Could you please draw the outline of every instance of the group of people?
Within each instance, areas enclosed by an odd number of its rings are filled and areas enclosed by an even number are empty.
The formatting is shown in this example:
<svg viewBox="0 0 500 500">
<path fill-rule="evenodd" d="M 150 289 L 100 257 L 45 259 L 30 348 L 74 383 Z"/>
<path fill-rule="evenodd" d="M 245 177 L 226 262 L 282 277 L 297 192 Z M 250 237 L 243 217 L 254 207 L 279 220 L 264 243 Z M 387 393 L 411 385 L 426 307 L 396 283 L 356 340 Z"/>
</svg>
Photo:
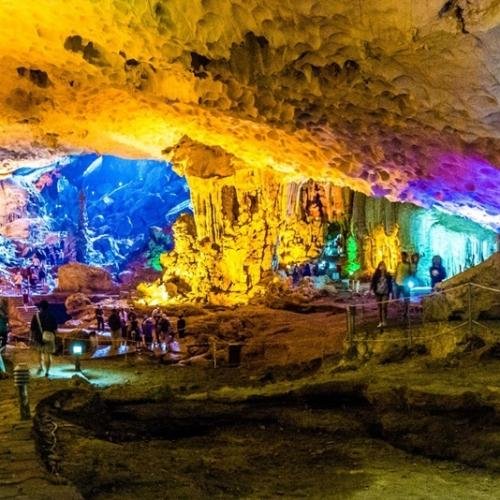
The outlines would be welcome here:
<svg viewBox="0 0 500 500">
<path fill-rule="evenodd" d="M 46 266 L 45 262 L 39 260 L 38 257 L 34 256 L 29 265 L 23 268 L 18 268 L 13 277 L 13 281 L 17 292 L 23 296 L 23 302 L 26 306 L 31 303 L 31 295 L 33 291 L 40 287 L 43 289 L 47 284 L 48 279 L 52 281 L 51 268 Z"/>
<path fill-rule="evenodd" d="M 304 263 L 302 266 L 294 265 L 291 274 L 293 285 L 297 285 L 302 278 L 306 277 L 310 277 L 313 275 L 317 275 L 319 271 L 317 265 L 312 266 L 308 263 Z"/>
<path fill-rule="evenodd" d="M 113 308 L 107 320 L 107 324 L 111 332 L 113 350 L 116 350 L 119 344 L 127 340 L 134 341 L 139 346 L 146 348 L 162 347 L 169 350 L 178 350 L 178 338 L 185 337 L 186 321 L 183 314 L 178 317 L 175 331 L 168 316 L 158 308 L 152 311 L 151 315 L 139 316 L 134 310 L 128 311 L 123 308 Z M 105 331 L 104 311 L 101 306 L 98 306 L 95 311 L 96 322 L 98 331 Z"/>
<path fill-rule="evenodd" d="M 397 299 L 403 298 L 403 315 L 404 319 L 408 319 L 408 314 L 411 289 L 411 282 L 416 276 L 419 259 L 419 254 L 412 254 L 410 258 L 408 253 L 403 250 L 400 261 L 397 265 L 394 278 L 388 271 L 385 262 L 381 261 L 378 265 L 372 277 L 370 287 L 377 300 L 379 316 L 379 320 L 378 329 L 386 326 L 389 297 Z M 447 275 L 440 256 L 436 254 L 432 259 L 432 264 L 429 271 L 433 291 L 435 286 L 446 278 Z"/>
<path fill-rule="evenodd" d="M 18 293 L 23 295 L 23 300 L 26 305 L 31 304 L 31 294 L 36 288 L 41 287 L 50 286 L 53 279 L 53 268 L 66 262 L 65 245 L 63 239 L 58 243 L 44 246 L 46 247 L 25 249 L 21 256 L 26 264 L 16 270 L 12 278 L 15 288 Z"/>
</svg>

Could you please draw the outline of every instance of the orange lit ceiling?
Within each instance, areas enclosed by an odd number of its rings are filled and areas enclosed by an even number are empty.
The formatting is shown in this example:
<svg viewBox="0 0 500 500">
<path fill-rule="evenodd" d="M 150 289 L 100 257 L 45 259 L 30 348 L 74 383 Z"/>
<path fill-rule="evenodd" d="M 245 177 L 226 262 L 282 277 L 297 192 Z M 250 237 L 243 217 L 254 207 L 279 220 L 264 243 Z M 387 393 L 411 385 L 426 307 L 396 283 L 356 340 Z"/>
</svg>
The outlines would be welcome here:
<svg viewBox="0 0 500 500">
<path fill-rule="evenodd" d="M 223 148 L 247 168 L 274 168 L 287 178 L 314 177 L 377 195 L 441 207 L 495 227 L 500 227 L 498 192 L 500 147 L 500 3 L 496 0 L 467 1 L 335 0 L 0 0 L 0 62 L 2 69 L 0 128 L 0 171 L 4 176 L 21 164 L 42 164 L 62 154 L 91 150 L 125 156 L 159 158 L 186 135 L 192 142 Z"/>
</svg>

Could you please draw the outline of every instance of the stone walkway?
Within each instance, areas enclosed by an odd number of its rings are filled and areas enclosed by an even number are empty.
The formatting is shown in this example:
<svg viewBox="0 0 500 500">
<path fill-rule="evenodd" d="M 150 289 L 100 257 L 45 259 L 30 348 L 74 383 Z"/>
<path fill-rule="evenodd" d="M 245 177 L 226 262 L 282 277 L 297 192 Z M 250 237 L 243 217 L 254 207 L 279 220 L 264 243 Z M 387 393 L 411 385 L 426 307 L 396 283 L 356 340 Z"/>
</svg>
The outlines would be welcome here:
<svg viewBox="0 0 500 500">
<path fill-rule="evenodd" d="M 32 432 L 32 420 L 20 421 L 19 409 L 16 390 L 12 379 L 0 381 L 0 499 L 53 500 L 70 500 L 82 498 L 76 489 L 55 476 L 49 474 L 36 451 L 34 438 Z M 43 398 L 54 392 L 56 388 L 52 381 L 40 380 L 33 380 L 30 386 L 30 403 L 32 416 L 36 404 Z"/>
</svg>

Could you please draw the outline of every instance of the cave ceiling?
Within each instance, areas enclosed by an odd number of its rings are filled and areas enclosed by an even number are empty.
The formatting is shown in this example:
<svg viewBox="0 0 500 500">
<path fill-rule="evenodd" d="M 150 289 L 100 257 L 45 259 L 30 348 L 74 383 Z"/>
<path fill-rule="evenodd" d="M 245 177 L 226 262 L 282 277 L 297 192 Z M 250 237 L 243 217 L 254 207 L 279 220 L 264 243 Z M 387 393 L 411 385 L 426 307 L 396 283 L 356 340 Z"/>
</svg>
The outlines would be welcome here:
<svg viewBox="0 0 500 500">
<path fill-rule="evenodd" d="M 62 155 L 87 151 L 142 158 L 196 157 L 205 147 L 231 158 L 231 167 L 255 169 L 270 168 L 282 173 L 284 179 L 315 178 L 394 200 L 409 201 L 425 206 L 437 206 L 498 229 L 500 225 L 500 0 L 81 0 L 0 0 L 0 58 L 2 81 L 0 88 L 0 173 L 5 177 L 21 164 L 43 165 Z M 211 166 L 205 174 L 224 177 L 228 165 Z"/>
</svg>

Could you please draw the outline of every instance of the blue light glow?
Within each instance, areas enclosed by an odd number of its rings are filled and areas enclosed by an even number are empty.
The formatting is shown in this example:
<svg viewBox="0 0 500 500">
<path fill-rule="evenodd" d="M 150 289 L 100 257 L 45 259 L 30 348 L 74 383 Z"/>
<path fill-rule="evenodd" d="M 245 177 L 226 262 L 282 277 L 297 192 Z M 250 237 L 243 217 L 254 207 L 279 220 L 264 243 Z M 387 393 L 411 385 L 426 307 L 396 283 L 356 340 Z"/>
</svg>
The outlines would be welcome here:
<svg viewBox="0 0 500 500">
<path fill-rule="evenodd" d="M 173 172 L 171 164 L 162 161 L 146 160 L 129 160 L 108 156 L 89 154 L 64 158 L 52 166 L 41 169 L 24 168 L 17 171 L 10 182 L 17 188 L 27 193 L 27 202 L 20 217 L 26 220 L 30 231 L 27 238 L 15 242 L 19 248 L 42 249 L 47 253 L 47 249 L 55 244 L 63 247 L 62 258 L 65 262 L 75 260 L 94 265 L 104 266 L 113 272 L 120 272 L 133 260 L 141 259 L 153 266 L 159 254 L 173 248 L 172 224 L 181 213 L 191 211 L 190 195 L 186 180 Z M 9 265 L 25 266 L 26 262 L 20 260 Z"/>
</svg>

